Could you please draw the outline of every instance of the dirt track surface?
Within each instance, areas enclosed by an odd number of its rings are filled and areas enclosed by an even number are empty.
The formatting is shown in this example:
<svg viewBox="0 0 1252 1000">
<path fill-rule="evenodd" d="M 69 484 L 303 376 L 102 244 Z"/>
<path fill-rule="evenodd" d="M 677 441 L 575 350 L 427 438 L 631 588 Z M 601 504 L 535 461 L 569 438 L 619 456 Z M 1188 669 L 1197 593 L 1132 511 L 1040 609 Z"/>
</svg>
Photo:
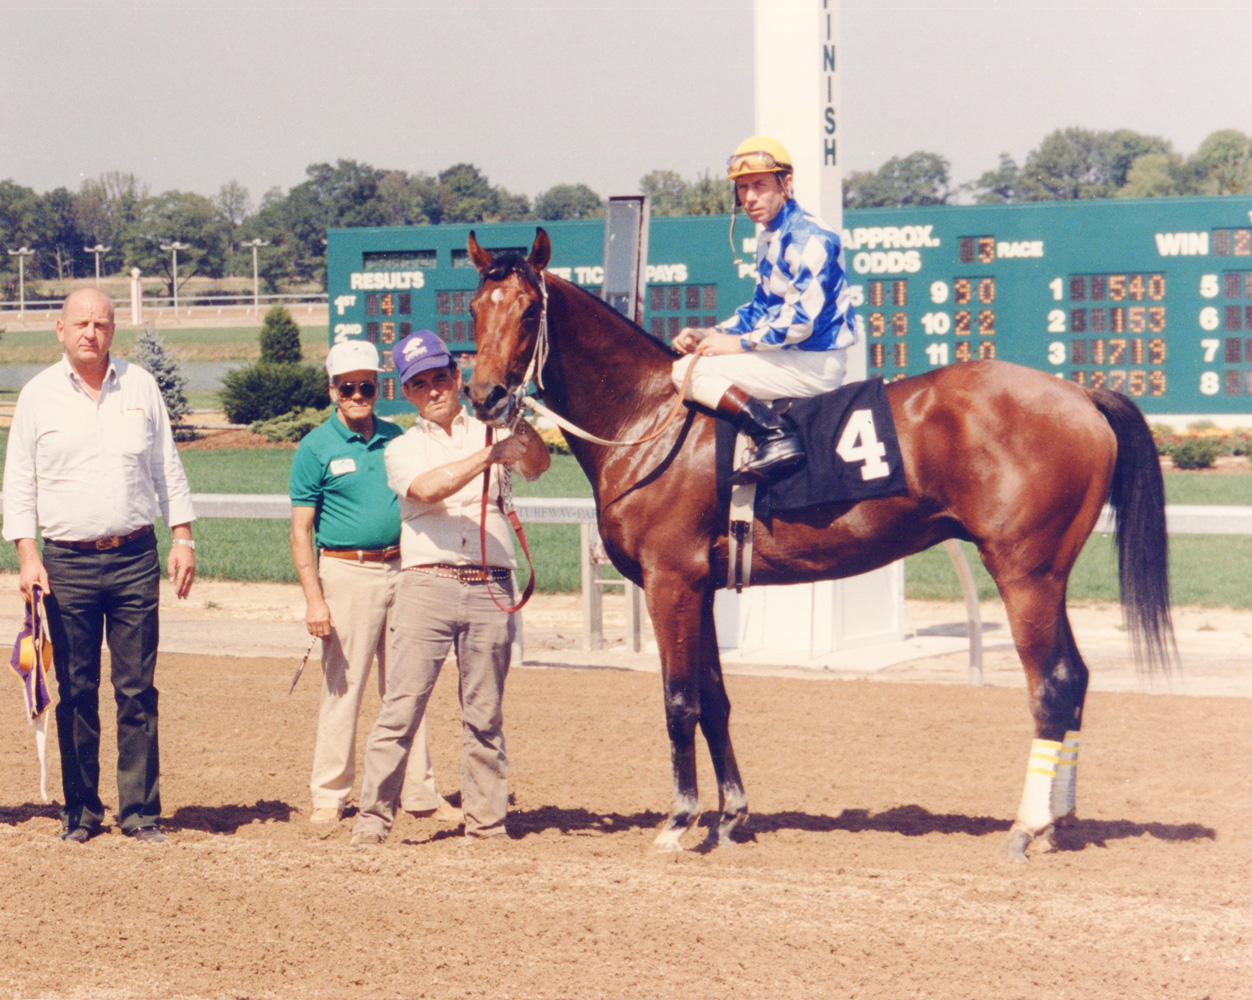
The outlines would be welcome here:
<svg viewBox="0 0 1252 1000">
<path fill-rule="evenodd" d="M 948 668 L 908 663 L 879 674 L 909 684 L 829 677 L 729 676 L 733 735 L 753 808 L 748 841 L 705 854 L 694 830 L 680 856 L 656 857 L 648 847 L 668 807 L 669 771 L 659 679 L 645 670 L 520 667 L 511 672 L 505 710 L 515 798 L 508 841 L 466 844 L 453 828 L 404 816 L 383 848 L 362 852 L 349 849 L 350 820 L 326 830 L 309 825 L 307 779 L 317 695 L 315 665 L 287 697 L 296 657 L 230 657 L 230 589 L 195 592 L 218 608 L 172 607 L 167 617 L 209 617 L 221 638 L 210 654 L 163 653 L 160 661 L 162 782 L 168 844 L 154 848 L 125 840 L 114 828 L 81 848 L 58 841 L 57 804 L 41 804 L 31 729 L 22 721 L 16 681 L 0 697 L 0 997 L 422 997 L 603 998 L 725 994 L 746 997 L 976 998 L 1238 998 L 1252 996 L 1252 836 L 1248 828 L 1252 747 L 1247 698 L 1097 690 L 1089 697 L 1079 778 L 1079 824 L 1059 851 L 1016 867 L 1000 857 L 1020 793 L 1032 730 L 1021 686 L 1001 684 L 991 663 L 986 687 L 931 682 Z M 527 624 L 528 661 L 597 659 L 577 652 L 568 602 L 540 600 Z M 460 742 L 455 683 L 445 675 L 431 704 L 432 751 L 443 790 L 456 793 Z M 1198 666 L 1246 661 L 1248 616 L 1214 611 L 1189 629 L 1214 647 Z M 292 624 L 290 591 L 249 594 L 250 614 Z M 105 684 L 102 793 L 113 807 L 114 732 Z M 1118 676 L 1115 614 L 1098 676 Z M 702 747 L 702 800 L 715 809 L 716 792 Z M 1079 644 L 1103 648 L 1103 632 L 1076 624 Z M 52 746 L 50 788 L 59 800 L 59 770 Z M 359 740 L 378 705 L 371 693 Z"/>
</svg>

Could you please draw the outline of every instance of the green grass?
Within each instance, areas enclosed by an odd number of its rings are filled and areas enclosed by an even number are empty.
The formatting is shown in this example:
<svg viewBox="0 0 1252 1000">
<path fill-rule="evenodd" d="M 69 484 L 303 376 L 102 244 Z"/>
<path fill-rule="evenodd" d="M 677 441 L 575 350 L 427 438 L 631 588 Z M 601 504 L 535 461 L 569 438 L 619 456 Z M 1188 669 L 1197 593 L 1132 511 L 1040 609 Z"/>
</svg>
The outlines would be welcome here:
<svg viewBox="0 0 1252 1000">
<path fill-rule="evenodd" d="M 1252 591 L 1245 583 L 1247 567 L 1252 564 L 1252 536 L 1174 536 L 1170 543 L 1171 597 L 1173 604 L 1239 608 L 1252 607 Z M 1082 551 L 1070 578 L 1068 592 L 1071 601 L 1117 602 L 1119 598 L 1116 555 L 1111 536 L 1094 534 Z M 959 601 L 963 599 L 954 569 L 944 547 L 938 546 L 905 559 L 906 597 L 917 600 Z M 972 544 L 962 543 L 981 599 L 998 599 L 998 592 Z"/>
<path fill-rule="evenodd" d="M 209 579 L 295 581 L 288 547 L 288 522 L 207 519 L 196 522 L 198 574 Z M 1252 606 L 1252 590 L 1242 582 L 1252 561 L 1252 536 L 1175 536 L 1171 542 L 1171 575 L 1174 603 L 1243 608 Z M 217 451 L 184 450 L 181 455 L 194 493 L 285 494 L 294 451 L 285 449 L 242 449 Z M 577 525 L 531 525 L 526 527 L 541 592 L 576 592 L 581 584 Z M 1168 503 L 1252 506 L 1252 475 L 1170 473 L 1165 476 Z M 1075 601 L 1117 601 L 1118 593 L 1115 555 L 1111 538 L 1097 535 L 1087 543 L 1071 577 L 1069 595 Z M 911 599 L 958 601 L 962 598 L 957 578 L 944 548 L 940 546 L 905 559 L 906 595 Z M 519 497 L 589 497 L 591 487 L 572 456 L 554 456 L 551 470 L 533 484 L 516 477 L 513 488 Z M 972 545 L 964 545 L 982 599 L 994 599 L 998 593 Z M 12 545 L 0 545 L 0 572 L 18 568 Z M 0 428 L 0 468 L 8 431 Z M 169 533 L 159 527 L 163 560 Z M 526 562 L 519 549 L 519 564 Z"/>
<path fill-rule="evenodd" d="M 287 494 L 291 466 L 295 451 L 288 448 L 259 449 L 185 450 L 179 452 L 193 493 L 227 493 Z"/>
<path fill-rule="evenodd" d="M 1221 505 L 1252 506 L 1252 474 L 1215 474 L 1199 472 L 1169 472 L 1164 475 L 1167 504 Z M 1252 473 L 1252 462 L 1246 471 Z"/>
<path fill-rule="evenodd" d="M 164 342 L 181 361 L 244 362 L 259 358 L 258 334 L 261 327 L 253 326 L 212 328 L 157 328 Z M 3 335 L 3 361 L 7 364 L 50 364 L 61 358 L 61 346 L 51 330 L 6 330 Z M 325 324 L 301 326 L 301 343 L 306 359 L 314 361 L 325 357 L 328 347 L 328 334 Z M 139 331 L 130 328 L 117 330 L 113 351 L 124 359 L 131 355 Z"/>
</svg>

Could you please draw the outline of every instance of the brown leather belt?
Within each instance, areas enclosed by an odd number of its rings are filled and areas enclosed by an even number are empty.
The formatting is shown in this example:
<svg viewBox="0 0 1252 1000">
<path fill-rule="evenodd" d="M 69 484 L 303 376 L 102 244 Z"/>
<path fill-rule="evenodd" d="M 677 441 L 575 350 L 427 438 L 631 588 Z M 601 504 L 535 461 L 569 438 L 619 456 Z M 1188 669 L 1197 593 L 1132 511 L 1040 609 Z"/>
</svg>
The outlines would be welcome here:
<svg viewBox="0 0 1252 1000">
<path fill-rule="evenodd" d="M 114 549 L 153 534 L 154 530 L 153 525 L 147 525 L 127 534 L 111 536 L 85 541 L 45 539 L 46 544 L 82 551 L 104 551 Z"/>
<path fill-rule="evenodd" d="M 391 561 L 400 557 L 400 549 L 397 545 L 388 548 L 371 550 L 321 549 L 322 555 L 337 559 L 353 561 L 361 563 L 367 562 L 378 563 Z"/>
<path fill-rule="evenodd" d="M 453 579 L 463 584 L 481 584 L 490 580 L 498 583 L 511 580 L 512 570 L 505 568 L 489 567 L 485 570 L 480 567 L 437 564 L 427 564 L 407 567 L 405 570 L 443 578 Z"/>
</svg>

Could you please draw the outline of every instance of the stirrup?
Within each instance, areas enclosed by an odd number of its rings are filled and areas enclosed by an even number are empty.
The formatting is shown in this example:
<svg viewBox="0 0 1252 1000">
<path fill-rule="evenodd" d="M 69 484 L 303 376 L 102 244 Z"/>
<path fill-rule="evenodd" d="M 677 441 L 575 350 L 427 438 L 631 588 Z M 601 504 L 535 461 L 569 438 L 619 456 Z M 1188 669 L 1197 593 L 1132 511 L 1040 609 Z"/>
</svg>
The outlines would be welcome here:
<svg viewBox="0 0 1252 1000">
<path fill-rule="evenodd" d="M 804 451 L 794 439 L 789 441 L 785 439 L 781 441 L 771 442 L 771 447 L 784 447 L 790 443 L 791 449 L 779 456 L 764 460 L 767 456 L 761 453 L 770 451 L 770 446 L 758 452 L 730 475 L 729 482 L 734 485 L 752 483 L 773 482 L 794 473 L 804 466 L 807 460 Z"/>
</svg>

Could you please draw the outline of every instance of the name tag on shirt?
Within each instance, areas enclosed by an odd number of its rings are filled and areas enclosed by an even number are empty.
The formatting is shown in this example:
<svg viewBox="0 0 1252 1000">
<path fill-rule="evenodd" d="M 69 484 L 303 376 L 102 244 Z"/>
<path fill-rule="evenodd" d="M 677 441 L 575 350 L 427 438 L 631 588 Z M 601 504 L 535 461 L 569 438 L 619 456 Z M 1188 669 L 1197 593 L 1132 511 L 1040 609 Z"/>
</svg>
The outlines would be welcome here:
<svg viewBox="0 0 1252 1000">
<path fill-rule="evenodd" d="M 332 460 L 329 464 L 329 471 L 331 475 L 341 475 L 354 472 L 358 469 L 354 459 L 349 457 Z"/>
</svg>

